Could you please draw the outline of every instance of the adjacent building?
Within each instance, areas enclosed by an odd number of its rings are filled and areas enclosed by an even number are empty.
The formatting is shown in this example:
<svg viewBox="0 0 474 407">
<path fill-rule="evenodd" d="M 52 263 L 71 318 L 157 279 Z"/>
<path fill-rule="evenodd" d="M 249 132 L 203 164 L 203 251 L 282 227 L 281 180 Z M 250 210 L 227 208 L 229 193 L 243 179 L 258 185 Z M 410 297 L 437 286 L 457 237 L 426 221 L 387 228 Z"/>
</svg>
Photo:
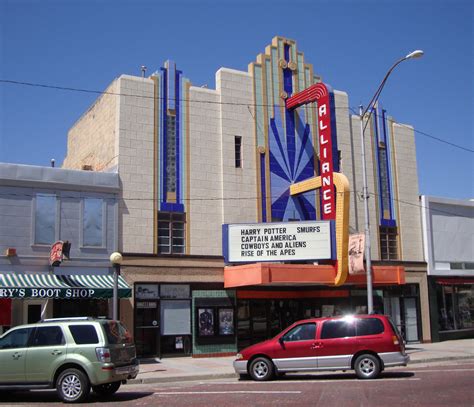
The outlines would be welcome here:
<svg viewBox="0 0 474 407">
<path fill-rule="evenodd" d="M 111 173 L 73 170 L 25 165 L 0 163 L 0 330 L 6 330 L 11 326 L 35 322 L 43 318 L 71 316 L 111 316 L 110 305 L 113 284 L 111 264 L 108 256 L 118 248 L 118 195 L 120 190 L 118 173 Z M 118 292 L 121 297 L 131 297 L 131 289 L 121 278 Z M 59 247 L 64 250 L 63 256 L 51 249 Z"/>
<path fill-rule="evenodd" d="M 435 341 L 470 337 L 474 337 L 474 200 L 459 200 L 426 196 L 422 196 L 421 200 L 425 257 L 428 265 L 428 276 L 430 299 L 432 336 Z"/>
<path fill-rule="evenodd" d="M 69 130 L 67 155 L 62 168 L 118 174 L 120 187 L 118 209 L 118 250 L 123 253 L 122 276 L 133 289 L 132 299 L 121 301 L 121 317 L 133 331 L 139 354 L 145 356 L 182 353 L 196 356 L 233 353 L 239 348 L 271 336 L 295 320 L 305 317 L 366 311 L 365 276 L 351 276 L 344 285 L 335 287 L 320 276 L 323 264 L 315 262 L 243 265 L 253 278 L 229 279 L 227 270 L 239 275 L 236 265 L 225 264 L 223 254 L 223 224 L 278 223 L 321 219 L 320 193 L 308 191 L 296 197 L 290 194 L 291 185 L 321 174 L 316 103 L 289 111 L 284 103 L 291 95 L 323 81 L 293 40 L 277 37 L 250 63 L 247 71 L 222 68 L 217 71 L 215 89 L 194 86 L 174 61 L 168 61 L 148 78 L 120 75 Z M 428 290 L 422 240 L 417 168 L 413 127 L 396 121 L 379 105 L 371 114 L 366 133 L 367 166 L 369 182 L 375 311 L 392 315 L 408 341 L 431 341 Z M 335 112 L 333 124 L 337 134 L 332 141 L 332 166 L 348 178 L 350 194 L 348 226 L 353 231 L 363 231 L 362 170 L 359 129 L 360 119 L 345 92 L 334 90 L 331 94 L 331 108 Z"/>
</svg>

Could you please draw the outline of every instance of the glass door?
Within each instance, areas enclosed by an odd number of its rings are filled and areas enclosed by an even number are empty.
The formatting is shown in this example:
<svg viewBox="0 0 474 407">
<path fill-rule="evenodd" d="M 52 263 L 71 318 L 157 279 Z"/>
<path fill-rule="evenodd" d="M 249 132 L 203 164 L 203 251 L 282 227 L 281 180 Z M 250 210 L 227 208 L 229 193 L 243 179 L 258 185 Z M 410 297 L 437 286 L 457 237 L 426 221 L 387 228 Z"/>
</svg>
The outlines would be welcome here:
<svg viewBox="0 0 474 407">
<path fill-rule="evenodd" d="M 403 315 L 405 331 L 405 340 L 408 342 L 414 342 L 419 341 L 418 329 L 417 316 L 417 311 L 416 298 L 403 298 Z"/>
<path fill-rule="evenodd" d="M 159 300 L 137 300 L 135 306 L 135 343 L 138 357 L 161 357 L 160 350 L 160 317 Z"/>
</svg>

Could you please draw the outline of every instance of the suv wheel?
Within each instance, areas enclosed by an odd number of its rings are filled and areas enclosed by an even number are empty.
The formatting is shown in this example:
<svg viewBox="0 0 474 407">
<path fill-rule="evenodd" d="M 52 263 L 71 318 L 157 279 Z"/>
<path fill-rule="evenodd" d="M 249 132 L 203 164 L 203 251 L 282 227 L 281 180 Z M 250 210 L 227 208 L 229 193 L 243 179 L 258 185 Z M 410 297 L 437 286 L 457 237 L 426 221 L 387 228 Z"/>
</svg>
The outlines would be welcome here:
<svg viewBox="0 0 474 407">
<path fill-rule="evenodd" d="M 121 385 L 121 381 L 116 381 L 118 382 L 114 382 L 95 386 L 92 386 L 93 391 L 99 395 L 102 396 L 108 396 L 113 394 L 118 390 Z"/>
<path fill-rule="evenodd" d="M 363 354 L 356 359 L 355 364 L 355 370 L 356 374 L 359 379 L 374 379 L 379 375 L 381 368 L 379 359 L 375 356 L 370 354 Z"/>
<path fill-rule="evenodd" d="M 88 395 L 90 391 L 90 385 L 87 377 L 85 373 L 80 370 L 71 368 L 72 369 L 67 369 L 60 374 L 58 378 L 56 387 L 58 394 L 63 401 L 71 403 L 83 401 Z"/>
<path fill-rule="evenodd" d="M 274 369 L 273 364 L 270 360 L 264 357 L 259 357 L 252 361 L 250 366 L 249 373 L 253 380 L 260 381 L 265 381 L 269 380 L 273 377 L 274 373 Z"/>
</svg>

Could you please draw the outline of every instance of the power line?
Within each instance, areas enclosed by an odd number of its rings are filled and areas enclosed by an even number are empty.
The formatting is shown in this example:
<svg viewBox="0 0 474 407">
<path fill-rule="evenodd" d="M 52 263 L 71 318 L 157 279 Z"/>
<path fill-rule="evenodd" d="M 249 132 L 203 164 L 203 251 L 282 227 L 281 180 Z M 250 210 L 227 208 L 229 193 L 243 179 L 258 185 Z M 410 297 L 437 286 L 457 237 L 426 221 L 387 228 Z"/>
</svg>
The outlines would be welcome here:
<svg viewBox="0 0 474 407">
<path fill-rule="evenodd" d="M 122 93 L 102 91 L 84 89 L 80 88 L 67 87 L 26 82 L 3 79 L 0 79 L 0 83 L 4 83 L 11 84 L 60 90 L 93 94 L 104 95 L 109 95 L 141 98 L 157 100 L 163 100 L 164 98 L 157 96 L 152 96 L 138 95 Z M 277 104 L 265 104 L 230 102 L 184 99 L 175 98 L 174 100 L 184 102 L 210 104 L 235 106 L 274 107 L 281 107 Z M 392 119 L 387 118 L 387 120 L 400 126 L 408 128 L 421 135 L 462 150 L 469 152 L 474 153 L 474 150 L 451 142 L 429 134 L 406 125 L 396 122 Z M 348 109 L 353 112 L 357 117 L 359 114 L 352 106 L 336 106 L 335 109 Z M 374 113 L 372 114 L 378 117 L 382 117 L 381 115 Z"/>
<path fill-rule="evenodd" d="M 419 134 L 423 136 L 425 136 L 445 144 L 461 149 L 468 152 L 474 153 L 474 150 L 471 149 L 451 142 L 429 134 L 425 132 L 416 129 L 410 126 L 400 123 L 399 123 L 392 119 L 388 117 L 385 119 L 391 123 L 394 123 L 402 127 L 404 127 L 414 131 L 414 132 Z M 349 106 L 349 110 L 357 116 L 359 116 L 359 114 L 354 108 L 350 107 Z M 383 116 L 377 113 L 373 112 L 372 115 L 378 117 L 383 118 Z"/>
<path fill-rule="evenodd" d="M 258 196 L 254 196 L 250 197 L 229 197 L 225 198 L 221 197 L 191 198 L 182 198 L 182 202 L 198 202 L 209 201 L 213 202 L 234 201 L 240 201 L 259 200 Z M 465 216 L 458 213 L 448 211 L 439 209 L 435 209 L 424 206 L 421 204 L 398 199 L 396 198 L 392 198 L 395 202 L 416 207 L 421 209 L 425 209 L 459 217 L 471 219 L 471 216 Z M 30 197 L 43 196 L 50 196 L 55 194 L 47 193 L 38 193 L 34 194 L 24 193 L 0 193 L 0 196 Z M 159 198 L 124 198 L 120 198 L 127 201 L 151 201 L 149 202 L 159 201 Z M 336 195 L 360 193 L 360 191 L 349 190 L 351 191 L 339 192 L 335 192 Z M 78 196 L 70 196 L 62 194 L 56 195 L 63 199 L 78 199 Z M 382 195 L 372 192 L 368 192 L 368 194 L 378 198 Z M 101 199 L 110 200 L 115 200 L 114 196 Z M 281 196 L 270 196 L 271 199 L 282 197 Z M 309 193 L 313 191 L 305 191 Z"/>
<path fill-rule="evenodd" d="M 11 84 L 51 89 L 84 93 L 104 95 L 120 96 L 141 98 L 155 100 L 164 100 L 165 98 L 158 96 L 151 96 L 122 93 L 76 88 L 42 84 L 10 80 L 4 79 L 0 79 L 0 83 L 4 83 Z M 198 100 L 178 98 L 169 98 L 169 100 L 173 100 L 177 102 L 184 102 L 197 103 L 223 105 L 240 106 L 270 107 L 279 107 L 282 105 L 276 104 L 261 104 L 237 102 L 224 102 L 220 101 Z M 340 106 L 335 109 L 348 109 L 350 106 Z"/>
</svg>

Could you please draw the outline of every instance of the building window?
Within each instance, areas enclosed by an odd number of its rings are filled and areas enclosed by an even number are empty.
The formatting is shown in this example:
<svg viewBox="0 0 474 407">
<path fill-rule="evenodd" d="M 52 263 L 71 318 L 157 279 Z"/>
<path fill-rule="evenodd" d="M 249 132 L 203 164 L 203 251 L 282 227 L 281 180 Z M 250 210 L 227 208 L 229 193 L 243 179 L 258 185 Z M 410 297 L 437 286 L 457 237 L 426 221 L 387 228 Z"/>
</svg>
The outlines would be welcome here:
<svg viewBox="0 0 474 407">
<path fill-rule="evenodd" d="M 91 247 L 103 247 L 103 241 L 104 229 L 103 222 L 105 218 L 103 215 L 103 199 L 88 198 L 84 198 L 83 217 L 83 245 Z"/>
<path fill-rule="evenodd" d="M 381 256 L 381 260 L 399 260 L 398 251 L 398 242 L 397 235 L 398 235 L 396 227 L 380 227 L 380 238 Z"/>
<path fill-rule="evenodd" d="M 443 285 L 437 284 L 436 288 L 437 292 L 438 312 L 438 322 L 440 331 L 446 331 L 466 329 L 474 329 L 474 284 L 454 285 Z"/>
<path fill-rule="evenodd" d="M 36 194 L 35 215 L 35 231 L 34 244 L 40 244 L 51 245 L 56 239 L 56 220 L 57 200 L 55 195 L 45 194 Z"/>
<path fill-rule="evenodd" d="M 240 136 L 235 136 L 234 144 L 235 148 L 235 168 L 242 168 L 242 137 Z"/>
<path fill-rule="evenodd" d="M 167 116 L 166 143 L 166 192 L 176 192 L 176 126 L 176 116 L 168 114 Z"/>
<path fill-rule="evenodd" d="M 184 213 L 158 212 L 158 254 L 185 254 L 185 222 L 186 216 Z"/>
</svg>

